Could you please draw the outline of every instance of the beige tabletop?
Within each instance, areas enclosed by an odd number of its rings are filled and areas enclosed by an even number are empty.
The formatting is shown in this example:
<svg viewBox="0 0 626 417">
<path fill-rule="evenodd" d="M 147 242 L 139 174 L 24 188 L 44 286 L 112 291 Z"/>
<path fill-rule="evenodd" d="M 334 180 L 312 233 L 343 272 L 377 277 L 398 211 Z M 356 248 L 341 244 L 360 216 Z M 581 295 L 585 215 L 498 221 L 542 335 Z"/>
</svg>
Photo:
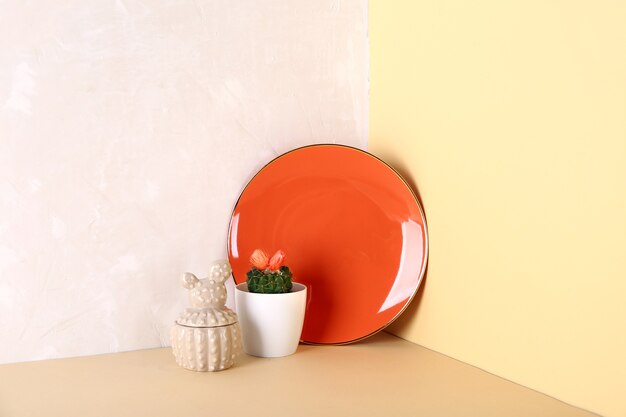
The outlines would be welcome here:
<svg viewBox="0 0 626 417">
<path fill-rule="evenodd" d="M 0 417 L 41 416 L 119 416 L 249 416 L 254 417 L 277 416 L 446 416 L 508 416 L 590 416 L 594 415 L 386 333 L 381 333 L 365 341 L 348 346 L 300 346 L 296 355 L 274 359 L 257 358 L 244 355 L 233 368 L 217 373 L 198 373 L 182 369 L 176 365 L 169 349 L 158 349 L 67 359 L 0 365 Z"/>
</svg>

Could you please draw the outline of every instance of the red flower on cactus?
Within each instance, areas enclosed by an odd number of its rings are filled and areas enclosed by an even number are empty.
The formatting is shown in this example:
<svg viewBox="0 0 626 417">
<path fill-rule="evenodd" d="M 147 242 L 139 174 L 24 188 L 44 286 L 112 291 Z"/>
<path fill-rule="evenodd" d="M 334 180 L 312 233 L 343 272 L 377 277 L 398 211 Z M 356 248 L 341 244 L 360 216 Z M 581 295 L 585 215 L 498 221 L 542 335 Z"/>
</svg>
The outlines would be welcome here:
<svg viewBox="0 0 626 417">
<path fill-rule="evenodd" d="M 281 250 L 278 250 L 271 258 L 268 265 L 270 270 L 275 271 L 279 269 L 283 264 L 286 256 L 285 252 Z"/>
<path fill-rule="evenodd" d="M 252 254 L 249 259 L 251 264 L 255 267 L 260 270 L 265 270 L 268 266 L 268 256 L 264 251 L 260 249 L 256 249 Z"/>
</svg>

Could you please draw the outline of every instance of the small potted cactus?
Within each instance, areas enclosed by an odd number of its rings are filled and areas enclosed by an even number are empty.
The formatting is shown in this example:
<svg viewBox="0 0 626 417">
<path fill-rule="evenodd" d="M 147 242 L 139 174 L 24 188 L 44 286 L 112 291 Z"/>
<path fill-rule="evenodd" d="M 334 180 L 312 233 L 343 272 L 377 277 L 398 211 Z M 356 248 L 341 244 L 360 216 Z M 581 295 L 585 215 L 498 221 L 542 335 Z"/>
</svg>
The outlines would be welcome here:
<svg viewBox="0 0 626 417">
<path fill-rule="evenodd" d="M 252 268 L 247 274 L 247 290 L 253 293 L 274 294 L 286 293 L 292 290 L 292 274 L 287 266 L 283 265 L 286 256 L 284 251 L 278 250 L 269 260 L 267 254 L 263 251 L 257 248 L 252 254 L 250 258 Z"/>
<path fill-rule="evenodd" d="M 262 249 L 256 249 L 250 257 L 251 268 L 247 275 L 247 282 L 236 286 L 235 296 L 237 312 L 242 330 L 243 344 L 244 351 L 251 355 L 263 357 L 279 357 L 293 354 L 297 349 L 301 334 L 304 320 L 307 288 L 302 284 L 292 281 L 292 273 L 284 263 L 286 255 L 282 250 L 278 250 L 271 258 Z"/>
</svg>

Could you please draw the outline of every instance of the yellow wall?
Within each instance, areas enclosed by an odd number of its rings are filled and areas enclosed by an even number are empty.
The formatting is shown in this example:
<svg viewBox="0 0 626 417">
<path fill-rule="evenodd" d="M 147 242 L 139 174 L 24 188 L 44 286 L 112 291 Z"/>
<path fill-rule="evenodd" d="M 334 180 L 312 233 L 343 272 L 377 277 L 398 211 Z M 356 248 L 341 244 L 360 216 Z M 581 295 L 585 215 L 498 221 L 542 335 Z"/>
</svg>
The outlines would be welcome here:
<svg viewBox="0 0 626 417">
<path fill-rule="evenodd" d="M 423 200 L 430 230 L 430 265 L 422 295 L 390 330 L 396 334 L 572 404 L 609 416 L 626 416 L 626 1 L 552 1 L 370 0 L 371 71 L 370 151 L 388 161 L 415 182 Z"/>
</svg>

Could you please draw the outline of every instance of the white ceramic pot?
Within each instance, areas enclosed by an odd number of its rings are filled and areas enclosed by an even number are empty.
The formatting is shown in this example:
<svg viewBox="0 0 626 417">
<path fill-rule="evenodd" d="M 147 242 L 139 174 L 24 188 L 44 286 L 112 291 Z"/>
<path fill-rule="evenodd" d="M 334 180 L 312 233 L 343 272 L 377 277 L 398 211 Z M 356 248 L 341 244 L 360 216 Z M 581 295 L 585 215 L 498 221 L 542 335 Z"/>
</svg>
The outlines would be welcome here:
<svg viewBox="0 0 626 417">
<path fill-rule="evenodd" d="M 279 294 L 262 294 L 248 292 L 247 283 L 243 283 L 236 286 L 235 294 L 236 308 L 242 333 L 244 351 L 250 355 L 262 357 L 278 357 L 290 355 L 296 352 L 302 331 L 306 306 L 307 290 L 305 285 L 294 282 L 291 292 Z"/>
</svg>

